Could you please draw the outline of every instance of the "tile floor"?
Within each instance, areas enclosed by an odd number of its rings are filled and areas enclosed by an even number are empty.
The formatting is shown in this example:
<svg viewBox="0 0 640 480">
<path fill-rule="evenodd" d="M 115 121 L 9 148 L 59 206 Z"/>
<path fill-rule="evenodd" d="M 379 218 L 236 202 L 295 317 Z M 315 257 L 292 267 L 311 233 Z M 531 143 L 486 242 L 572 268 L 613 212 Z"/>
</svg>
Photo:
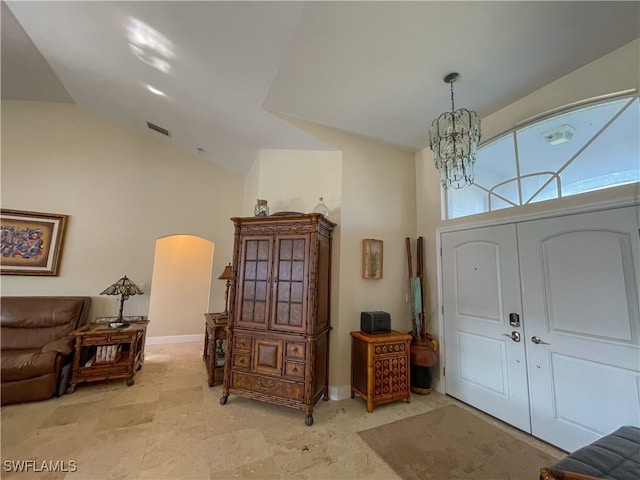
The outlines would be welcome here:
<svg viewBox="0 0 640 480">
<path fill-rule="evenodd" d="M 317 403 L 314 412 L 314 425 L 308 428 L 304 423 L 304 412 L 230 395 L 226 405 L 220 405 L 221 385 L 208 388 L 201 343 L 147 346 L 145 363 L 133 386 L 127 387 L 124 380 L 79 384 L 74 393 L 46 401 L 2 407 L 0 411 L 2 466 L 0 476 L 7 479 L 244 479 L 399 479 L 397 475 L 365 445 L 356 432 L 459 401 L 437 393 L 426 396 L 412 395 L 411 403 L 400 401 L 377 407 L 373 413 L 366 413 L 366 403 L 359 398 Z M 557 458 L 563 457 L 565 453 L 492 419 L 492 422 L 519 438 L 535 445 Z M 9 461 L 34 460 L 38 471 L 12 472 Z M 58 466 L 58 472 L 47 472 L 42 461 Z"/>
</svg>

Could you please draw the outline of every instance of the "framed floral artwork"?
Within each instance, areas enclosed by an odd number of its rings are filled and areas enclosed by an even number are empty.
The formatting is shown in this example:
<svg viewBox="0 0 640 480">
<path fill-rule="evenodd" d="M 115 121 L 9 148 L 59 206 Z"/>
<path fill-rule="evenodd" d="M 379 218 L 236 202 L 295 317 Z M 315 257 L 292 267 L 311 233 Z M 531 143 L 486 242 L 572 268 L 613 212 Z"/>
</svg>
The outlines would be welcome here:
<svg viewBox="0 0 640 480">
<path fill-rule="evenodd" d="M 1 231 L 0 250 L 0 275 L 47 275 L 54 276 L 58 274 L 62 245 L 67 219 L 66 215 L 2 209 L 0 213 L 0 227 Z"/>
<path fill-rule="evenodd" d="M 362 271 L 362 277 L 366 279 L 381 279 L 383 276 L 383 241 L 374 239 L 363 239 Z"/>
</svg>

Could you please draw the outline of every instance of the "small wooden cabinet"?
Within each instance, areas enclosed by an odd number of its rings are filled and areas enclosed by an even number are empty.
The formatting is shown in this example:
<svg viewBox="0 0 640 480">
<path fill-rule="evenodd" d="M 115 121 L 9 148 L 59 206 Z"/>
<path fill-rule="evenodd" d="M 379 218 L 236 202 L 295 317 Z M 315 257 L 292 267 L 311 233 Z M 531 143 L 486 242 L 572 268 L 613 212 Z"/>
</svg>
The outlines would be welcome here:
<svg viewBox="0 0 640 480">
<path fill-rule="evenodd" d="M 357 392 L 367 403 L 367 412 L 373 412 L 374 406 L 381 404 L 403 399 L 410 403 L 410 351 L 411 335 L 395 331 L 379 334 L 370 334 L 359 331 L 351 332 L 352 342 L 351 381 L 351 399 Z"/>
<path fill-rule="evenodd" d="M 221 404 L 226 404 L 229 392 L 257 400 L 304 410 L 306 425 L 313 425 L 313 407 L 321 397 L 328 401 L 328 373 L 330 318 L 331 238 L 335 225 L 320 213 L 233 218 L 235 226 L 234 260 L 234 281 L 231 296 L 227 355 Z"/>
<path fill-rule="evenodd" d="M 213 387 L 217 382 L 222 382 L 224 372 L 226 345 L 226 335 L 225 328 L 228 323 L 228 312 L 220 312 L 218 313 L 205 313 L 205 337 L 203 358 L 206 364 L 208 376 L 208 383 L 209 387 Z"/>
<path fill-rule="evenodd" d="M 72 333 L 76 338 L 71 380 L 67 392 L 72 393 L 78 383 L 120 378 L 126 378 L 128 387 L 134 384 L 134 374 L 141 368 L 144 360 L 144 350 L 148 320 L 144 319 L 130 322 L 125 328 L 110 328 L 108 324 L 101 322 L 88 324 Z"/>
</svg>

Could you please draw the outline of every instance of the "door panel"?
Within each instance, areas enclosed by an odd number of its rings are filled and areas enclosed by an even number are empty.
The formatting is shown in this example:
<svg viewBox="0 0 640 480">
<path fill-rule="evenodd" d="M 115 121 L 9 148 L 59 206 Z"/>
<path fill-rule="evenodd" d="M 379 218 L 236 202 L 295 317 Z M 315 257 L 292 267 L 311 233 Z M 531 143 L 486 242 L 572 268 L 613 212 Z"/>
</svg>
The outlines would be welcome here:
<svg viewBox="0 0 640 480">
<path fill-rule="evenodd" d="M 616 232 L 592 230 L 581 230 L 562 233 L 540 241 L 541 249 L 541 258 L 545 289 L 544 294 L 548 302 L 548 322 L 550 331 L 564 332 L 568 334 L 631 342 L 633 306 L 629 303 L 637 301 L 624 277 L 630 277 L 633 263 L 629 235 Z M 604 279 L 606 279 L 606 299 L 602 300 L 599 295 L 585 295 L 585 292 L 599 292 Z M 607 322 L 599 321 L 607 317 Z"/>
<path fill-rule="evenodd" d="M 288 235 L 284 238 L 276 237 L 276 247 L 275 270 L 278 276 L 274 280 L 275 285 L 274 300 L 274 312 L 271 318 L 270 329 L 301 333 L 306 329 L 307 293 L 308 259 L 309 236 L 305 235 L 299 237 Z"/>
<path fill-rule="evenodd" d="M 474 334 L 458 331 L 458 346 L 459 378 L 468 383 L 491 391 L 505 398 L 508 398 L 508 377 L 505 341 Z M 491 376 L 485 373 L 494 366 L 501 366 L 500 370 L 493 371 Z"/>
<path fill-rule="evenodd" d="M 509 313 L 521 313 L 517 246 L 515 225 L 502 226 L 447 233 L 442 235 L 444 317 L 445 335 L 446 389 L 447 393 L 525 431 L 530 431 L 529 404 L 524 343 L 512 341 L 509 335 L 514 332 L 523 337 L 522 328 L 509 326 Z"/>
<path fill-rule="evenodd" d="M 640 400 L 638 393 L 638 377 L 635 371 L 611 366 L 598 361 L 593 361 L 560 354 L 551 353 L 552 388 L 555 393 L 554 397 L 553 410 L 558 421 L 580 429 L 591 429 L 601 432 L 611 431 L 611 425 L 628 425 L 637 423 L 637 410 Z M 608 411 L 607 415 L 593 414 L 602 411 L 603 404 Z M 609 392 L 618 392 L 612 397 Z"/>
<path fill-rule="evenodd" d="M 242 242 L 240 255 L 241 261 L 238 281 L 240 286 L 239 295 L 235 302 L 240 312 L 237 325 L 252 328 L 267 328 L 270 300 L 267 294 L 271 277 L 271 265 L 272 237 L 246 237 Z"/>
<path fill-rule="evenodd" d="M 572 451 L 616 429 L 623 424 L 640 426 L 640 353 L 638 334 L 640 320 L 638 300 L 638 224 L 634 207 L 520 223 L 517 227 L 519 243 L 526 339 L 532 411 L 532 431 L 534 435 L 567 450 Z M 532 336 L 540 338 L 544 343 L 532 343 Z"/>
<path fill-rule="evenodd" d="M 502 305 L 502 290 L 500 270 L 500 246 L 492 243 L 473 242 L 458 246 L 455 251 L 456 271 L 456 305 L 458 314 L 462 316 L 500 323 L 503 316 Z"/>
</svg>

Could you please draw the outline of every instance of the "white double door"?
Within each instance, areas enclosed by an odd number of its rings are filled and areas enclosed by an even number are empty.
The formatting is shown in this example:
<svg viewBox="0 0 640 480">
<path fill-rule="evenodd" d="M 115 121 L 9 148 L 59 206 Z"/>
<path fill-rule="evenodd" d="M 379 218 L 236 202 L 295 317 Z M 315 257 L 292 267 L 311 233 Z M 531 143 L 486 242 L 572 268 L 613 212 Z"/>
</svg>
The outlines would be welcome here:
<svg viewBox="0 0 640 480">
<path fill-rule="evenodd" d="M 572 451 L 624 425 L 640 425 L 640 380 L 639 233 L 637 208 L 616 209 L 442 234 L 442 252 L 446 385 L 447 393 L 529 433 L 565 450 Z"/>
</svg>

